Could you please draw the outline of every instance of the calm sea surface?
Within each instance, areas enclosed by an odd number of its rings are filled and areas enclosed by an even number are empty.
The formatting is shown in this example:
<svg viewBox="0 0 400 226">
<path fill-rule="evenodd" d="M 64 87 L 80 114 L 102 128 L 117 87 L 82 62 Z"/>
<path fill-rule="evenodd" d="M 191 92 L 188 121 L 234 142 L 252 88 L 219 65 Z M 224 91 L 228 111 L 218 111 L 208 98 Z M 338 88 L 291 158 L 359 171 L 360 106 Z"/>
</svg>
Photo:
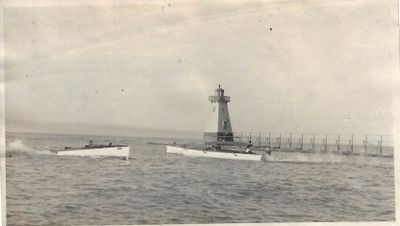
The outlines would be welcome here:
<svg viewBox="0 0 400 226">
<path fill-rule="evenodd" d="M 13 155 L 7 158 L 6 196 L 8 225 L 130 224 L 228 223 L 249 222 L 293 222 L 316 221 L 393 221 L 395 208 L 394 197 L 394 173 L 393 158 L 284 153 L 274 152 L 269 162 L 254 162 L 185 157 L 180 155 L 166 154 L 164 145 L 149 145 L 148 142 L 174 142 L 166 139 L 74 136 L 69 135 L 21 134 L 7 134 L 7 155 Z M 100 143 L 125 143 L 131 145 L 131 158 L 127 161 L 116 158 L 105 158 L 58 156 L 50 154 L 47 150 L 56 147 L 85 145 L 90 138 Z M 180 144 L 184 140 L 175 140 Z"/>
</svg>

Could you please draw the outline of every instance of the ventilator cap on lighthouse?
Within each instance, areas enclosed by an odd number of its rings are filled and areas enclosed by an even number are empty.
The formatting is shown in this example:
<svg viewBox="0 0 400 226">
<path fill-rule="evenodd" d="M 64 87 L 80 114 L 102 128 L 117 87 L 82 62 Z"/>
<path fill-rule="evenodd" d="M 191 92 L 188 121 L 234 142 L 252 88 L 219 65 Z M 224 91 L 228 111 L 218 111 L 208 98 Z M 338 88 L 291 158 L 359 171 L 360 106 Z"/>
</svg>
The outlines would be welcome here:
<svg viewBox="0 0 400 226">
<path fill-rule="evenodd" d="M 230 102 L 230 97 L 224 95 L 224 88 L 223 90 L 219 84 L 217 89 L 215 89 L 215 93 L 213 96 L 209 96 L 209 100 L 210 104 L 208 120 L 203 136 L 203 140 L 207 142 L 216 141 L 233 141 L 233 135 L 232 130 L 227 103 Z"/>
</svg>

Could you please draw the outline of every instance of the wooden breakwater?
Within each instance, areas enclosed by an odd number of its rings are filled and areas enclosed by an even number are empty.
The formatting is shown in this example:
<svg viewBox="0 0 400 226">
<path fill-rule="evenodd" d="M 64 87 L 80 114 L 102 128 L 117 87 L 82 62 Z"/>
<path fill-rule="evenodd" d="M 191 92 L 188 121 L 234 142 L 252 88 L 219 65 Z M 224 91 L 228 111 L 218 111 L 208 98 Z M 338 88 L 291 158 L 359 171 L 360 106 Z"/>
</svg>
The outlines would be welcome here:
<svg viewBox="0 0 400 226">
<path fill-rule="evenodd" d="M 247 142 L 251 141 L 254 144 L 255 148 L 266 148 L 266 147 L 277 150 L 288 151 L 301 151 L 328 152 L 346 154 L 362 154 L 382 156 L 392 156 L 394 151 L 393 144 L 393 135 L 342 134 L 320 133 L 290 133 L 268 132 L 235 132 L 235 140 L 242 142 Z"/>
</svg>

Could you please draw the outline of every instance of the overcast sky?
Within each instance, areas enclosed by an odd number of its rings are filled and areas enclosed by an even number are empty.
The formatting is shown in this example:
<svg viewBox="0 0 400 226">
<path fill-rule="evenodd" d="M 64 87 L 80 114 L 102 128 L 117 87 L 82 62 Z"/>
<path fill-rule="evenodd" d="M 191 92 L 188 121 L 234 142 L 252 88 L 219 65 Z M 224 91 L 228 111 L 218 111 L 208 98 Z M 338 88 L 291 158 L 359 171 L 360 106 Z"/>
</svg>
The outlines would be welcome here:
<svg viewBox="0 0 400 226">
<path fill-rule="evenodd" d="M 86 133 L 90 127 L 118 135 L 118 128 L 204 131 L 209 106 L 208 99 L 219 83 L 231 97 L 229 108 L 234 131 L 330 132 L 343 133 L 392 134 L 393 120 L 392 102 L 393 92 L 393 78 L 398 72 L 398 48 L 397 7 L 394 1 L 367 0 L 347 1 L 269 1 L 205 3 L 192 3 L 184 1 L 163 1 L 159 3 L 118 6 L 50 7 L 9 8 L 5 10 L 6 102 L 6 117 L 7 131 L 42 131 Z"/>
</svg>

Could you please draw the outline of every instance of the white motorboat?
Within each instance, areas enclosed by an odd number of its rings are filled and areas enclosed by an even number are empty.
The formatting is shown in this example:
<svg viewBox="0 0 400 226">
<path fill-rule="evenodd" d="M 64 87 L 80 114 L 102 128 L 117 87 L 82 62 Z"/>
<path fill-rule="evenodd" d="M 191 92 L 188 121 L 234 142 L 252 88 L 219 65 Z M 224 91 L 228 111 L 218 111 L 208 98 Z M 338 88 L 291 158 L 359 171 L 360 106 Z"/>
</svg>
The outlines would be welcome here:
<svg viewBox="0 0 400 226">
<path fill-rule="evenodd" d="M 92 143 L 89 145 L 87 145 L 83 147 L 79 147 L 75 148 L 67 147 L 61 150 L 58 150 L 52 151 L 58 155 L 79 156 L 107 156 L 120 157 L 126 159 L 130 158 L 129 157 L 130 149 L 129 145 L 112 145 L 111 143 L 108 145 L 93 145 Z"/>
<path fill-rule="evenodd" d="M 227 150 L 204 150 L 192 148 L 188 148 L 183 146 L 173 145 L 167 145 L 166 147 L 166 151 L 167 153 L 178 154 L 182 154 L 186 156 L 197 157 L 201 157 L 216 158 L 223 159 L 242 160 L 257 161 L 261 161 L 263 158 L 263 154 L 256 154 L 252 152 L 242 152 Z"/>
</svg>

